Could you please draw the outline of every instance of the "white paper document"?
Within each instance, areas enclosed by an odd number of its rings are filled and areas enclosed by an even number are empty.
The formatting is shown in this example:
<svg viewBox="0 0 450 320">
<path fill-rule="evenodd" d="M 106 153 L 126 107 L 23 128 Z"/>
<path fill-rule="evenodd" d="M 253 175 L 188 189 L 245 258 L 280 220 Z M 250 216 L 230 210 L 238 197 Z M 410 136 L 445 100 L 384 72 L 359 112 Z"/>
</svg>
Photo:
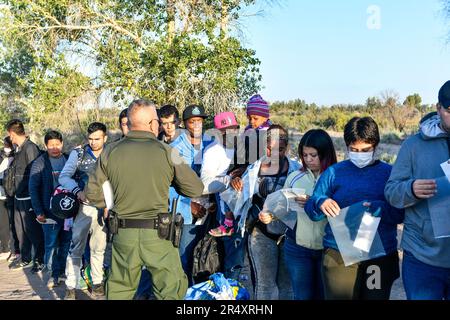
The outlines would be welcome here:
<svg viewBox="0 0 450 320">
<path fill-rule="evenodd" d="M 437 193 L 431 198 L 427 200 L 428 204 L 433 231 L 435 239 L 446 238 L 450 237 L 450 211 L 449 207 L 450 201 L 450 180 L 443 176 L 442 177 L 435 179 L 437 186 Z"/>
<path fill-rule="evenodd" d="M 442 170 L 443 170 L 445 175 L 450 182 L 450 160 L 447 161 L 443 162 L 441 165 Z"/>
<path fill-rule="evenodd" d="M 302 208 L 295 200 L 295 198 L 303 196 L 307 195 L 305 194 L 306 190 L 301 188 L 291 188 L 287 189 L 283 189 L 281 190 L 287 201 L 287 210 L 289 211 L 293 211 L 297 212 L 303 209 Z"/>
<path fill-rule="evenodd" d="M 373 216 L 368 212 L 366 212 L 363 217 L 355 240 L 353 246 L 365 252 L 369 252 L 374 239 L 381 219 Z"/>
</svg>

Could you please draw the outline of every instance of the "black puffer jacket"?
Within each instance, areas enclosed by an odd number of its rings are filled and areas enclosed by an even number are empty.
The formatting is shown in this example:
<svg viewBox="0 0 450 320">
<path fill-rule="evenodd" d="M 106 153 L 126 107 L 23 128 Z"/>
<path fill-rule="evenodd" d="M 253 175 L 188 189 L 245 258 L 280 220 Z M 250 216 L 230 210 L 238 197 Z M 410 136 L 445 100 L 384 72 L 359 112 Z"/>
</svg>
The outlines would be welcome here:
<svg viewBox="0 0 450 320">
<path fill-rule="evenodd" d="M 37 145 L 27 138 L 23 144 L 19 147 L 16 150 L 14 159 L 11 165 L 15 167 L 15 189 L 16 187 L 15 196 L 17 198 L 26 198 L 30 197 L 28 187 L 31 168 L 32 163 L 41 153 Z"/>
</svg>

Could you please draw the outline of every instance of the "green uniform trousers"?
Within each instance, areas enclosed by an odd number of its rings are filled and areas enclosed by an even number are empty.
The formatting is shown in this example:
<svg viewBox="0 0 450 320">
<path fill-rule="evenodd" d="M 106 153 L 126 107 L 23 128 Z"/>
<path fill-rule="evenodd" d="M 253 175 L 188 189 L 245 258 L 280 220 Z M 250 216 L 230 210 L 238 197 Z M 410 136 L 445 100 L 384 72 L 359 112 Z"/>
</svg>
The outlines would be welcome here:
<svg viewBox="0 0 450 320">
<path fill-rule="evenodd" d="M 107 300 L 131 300 L 135 294 L 140 280 L 142 266 L 145 266 L 152 276 L 153 292 L 158 300 L 178 300 L 183 299 L 186 293 L 188 285 L 187 278 L 182 268 L 178 249 L 175 248 L 170 241 L 160 239 L 157 234 L 157 230 L 151 229 L 133 229 L 119 229 L 119 233 L 114 236 L 113 245 L 111 271 L 106 284 L 107 296 Z"/>
</svg>

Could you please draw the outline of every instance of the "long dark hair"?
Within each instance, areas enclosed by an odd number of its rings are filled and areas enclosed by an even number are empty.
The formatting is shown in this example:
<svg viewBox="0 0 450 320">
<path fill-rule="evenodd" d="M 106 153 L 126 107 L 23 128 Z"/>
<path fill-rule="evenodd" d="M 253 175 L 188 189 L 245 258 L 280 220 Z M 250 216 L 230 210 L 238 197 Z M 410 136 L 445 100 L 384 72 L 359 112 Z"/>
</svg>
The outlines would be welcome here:
<svg viewBox="0 0 450 320">
<path fill-rule="evenodd" d="M 305 163 L 303 155 L 303 147 L 309 147 L 313 148 L 317 150 L 321 165 L 321 172 L 325 171 L 328 167 L 336 163 L 337 161 L 336 153 L 333 142 L 331 138 L 327 132 L 321 129 L 313 129 L 306 132 L 301 139 L 298 148 L 298 153 L 303 165 L 302 171 L 305 171 L 306 169 Z"/>
</svg>

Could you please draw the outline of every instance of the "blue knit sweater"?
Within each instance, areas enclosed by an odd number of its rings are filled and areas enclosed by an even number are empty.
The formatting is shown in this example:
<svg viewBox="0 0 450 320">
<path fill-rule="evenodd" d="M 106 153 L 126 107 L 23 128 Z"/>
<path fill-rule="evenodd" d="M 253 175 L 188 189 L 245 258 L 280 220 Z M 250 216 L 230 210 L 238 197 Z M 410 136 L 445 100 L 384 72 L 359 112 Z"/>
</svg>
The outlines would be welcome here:
<svg viewBox="0 0 450 320">
<path fill-rule="evenodd" d="M 322 174 L 315 188 L 313 195 L 305 206 L 305 210 L 309 217 L 314 221 L 322 220 L 326 218 L 325 214 L 319 208 L 328 197 L 337 202 L 341 209 L 362 201 L 368 201 L 372 203 L 371 208 L 374 211 L 381 207 L 382 216 L 378 231 L 386 253 L 387 254 L 397 251 L 397 224 L 403 223 L 404 215 L 404 210 L 397 209 L 391 206 L 386 200 L 384 196 L 384 189 L 392 168 L 389 164 L 379 161 L 367 167 L 361 169 L 357 167 L 349 160 L 345 160 L 330 167 Z M 336 242 L 330 226 L 328 223 L 325 228 L 324 245 L 325 248 L 331 248 L 338 250 Z"/>
</svg>

